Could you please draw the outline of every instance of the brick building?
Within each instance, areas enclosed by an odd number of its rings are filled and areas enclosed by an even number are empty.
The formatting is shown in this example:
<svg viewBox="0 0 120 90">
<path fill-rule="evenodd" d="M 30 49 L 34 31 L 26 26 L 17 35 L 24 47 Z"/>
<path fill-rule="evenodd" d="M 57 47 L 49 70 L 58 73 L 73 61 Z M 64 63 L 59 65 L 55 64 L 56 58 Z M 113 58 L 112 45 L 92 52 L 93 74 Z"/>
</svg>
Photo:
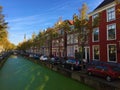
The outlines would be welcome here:
<svg viewBox="0 0 120 90">
<path fill-rule="evenodd" d="M 90 59 L 93 60 L 95 59 L 107 62 L 111 62 L 120 63 L 120 14 L 119 10 L 120 8 L 120 4 L 115 2 L 118 0 L 105 0 L 89 14 L 89 19 L 91 23 L 91 30 L 93 30 L 92 35 L 91 33 L 90 44 Z"/>
<path fill-rule="evenodd" d="M 84 50 L 84 54 L 83 58 L 89 60 L 98 60 L 106 62 L 111 62 L 120 63 L 120 3 L 117 3 L 115 2 L 120 0 L 104 0 L 101 4 L 96 7 L 89 15 L 90 24 L 92 32 L 90 36 L 90 40 L 88 45 L 86 46 Z M 78 50 L 79 52 L 78 43 L 77 32 L 71 31 L 73 32 L 68 33 L 67 36 L 67 57 L 72 56 L 74 57 L 75 50 Z M 57 38 L 52 41 L 52 54 L 56 56 L 60 56 L 63 57 L 64 55 L 64 42 L 65 42 L 63 37 L 62 36 L 58 38 Z M 68 21 L 69 23 L 71 28 L 74 28 L 73 23 L 73 21 L 69 20 Z M 59 32 L 62 34 L 64 32 L 60 30 Z"/>
</svg>

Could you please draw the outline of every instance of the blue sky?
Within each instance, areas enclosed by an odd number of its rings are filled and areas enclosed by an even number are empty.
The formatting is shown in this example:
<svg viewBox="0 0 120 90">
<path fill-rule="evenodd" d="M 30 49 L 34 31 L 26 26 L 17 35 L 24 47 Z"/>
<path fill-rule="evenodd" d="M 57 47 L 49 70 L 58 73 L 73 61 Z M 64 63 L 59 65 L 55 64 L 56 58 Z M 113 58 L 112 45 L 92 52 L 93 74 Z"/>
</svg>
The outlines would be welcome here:
<svg viewBox="0 0 120 90">
<path fill-rule="evenodd" d="M 3 6 L 3 14 L 5 15 L 5 19 L 8 23 L 9 29 L 8 27 L 9 36 L 9 40 L 13 43 L 17 45 L 18 43 L 23 41 L 25 33 L 27 39 L 31 38 L 32 33 L 35 32 L 36 34 L 42 30 L 48 28 L 48 27 L 52 27 L 57 21 L 59 17 L 62 17 L 64 19 L 62 20 L 69 19 L 71 20 L 74 13 L 78 13 L 78 8 L 81 8 L 81 5 L 84 3 L 86 3 L 89 9 L 89 13 L 90 12 L 99 4 L 104 0 L 0 0 L 0 5 Z"/>
</svg>

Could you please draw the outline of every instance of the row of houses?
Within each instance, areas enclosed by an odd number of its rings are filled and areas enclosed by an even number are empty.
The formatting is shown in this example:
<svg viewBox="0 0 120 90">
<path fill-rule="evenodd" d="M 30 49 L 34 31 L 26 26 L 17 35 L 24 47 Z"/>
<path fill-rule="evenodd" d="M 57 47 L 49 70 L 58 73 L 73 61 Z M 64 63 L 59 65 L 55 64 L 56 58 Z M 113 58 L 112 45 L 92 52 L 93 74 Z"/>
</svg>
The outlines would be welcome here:
<svg viewBox="0 0 120 90">
<path fill-rule="evenodd" d="M 93 31 L 90 36 L 89 43 L 89 44 L 84 47 L 84 59 L 91 60 L 99 60 L 107 62 L 111 62 L 120 63 L 120 15 L 118 11 L 119 11 L 120 6 L 119 2 L 117 5 L 116 0 L 105 0 L 92 11 L 94 12 L 89 13 L 90 27 L 91 25 Z M 79 51 L 78 44 L 77 32 L 73 32 L 75 33 L 69 33 L 67 36 L 67 56 L 74 57 L 75 57 L 75 52 L 76 50 Z M 55 56 L 59 56 L 59 53 L 63 58 L 64 54 L 64 46 L 63 48 L 64 41 L 63 37 L 61 37 L 54 39 L 52 42 L 52 54 Z M 73 21 L 69 20 L 68 21 L 71 26 L 73 25 Z M 98 22 L 94 22 L 95 18 L 97 20 L 99 18 Z M 94 23 L 98 23 L 98 25 L 94 26 Z"/>
<path fill-rule="evenodd" d="M 84 48 L 84 53 L 83 58 L 89 61 L 92 60 L 98 60 L 106 62 L 111 62 L 120 63 L 120 5 L 119 0 L 104 0 L 101 4 L 96 7 L 90 14 L 89 12 L 89 18 L 90 26 L 93 28 L 90 28 L 92 31 L 91 35 L 90 33 L 89 41 Z M 67 42 L 66 40 L 67 46 L 67 56 L 70 57 L 75 57 L 75 52 L 78 51 L 79 51 L 79 47 L 78 33 L 76 32 L 72 32 L 68 34 L 67 35 Z M 65 41 L 64 40 L 64 36 L 59 36 L 61 37 L 54 38 L 52 41 L 52 48 L 51 46 L 52 51 L 52 55 L 57 56 L 64 57 L 65 53 L 64 49 L 64 45 Z M 42 53 L 49 55 L 50 51 L 50 48 L 48 43 L 46 40 L 46 42 L 48 46 L 44 47 L 41 48 Z M 70 20 L 67 20 L 71 28 L 71 31 L 74 27 L 74 21 Z M 61 30 L 57 31 L 62 34 L 65 33 Z M 116 3 L 117 2 L 119 3 Z"/>
</svg>

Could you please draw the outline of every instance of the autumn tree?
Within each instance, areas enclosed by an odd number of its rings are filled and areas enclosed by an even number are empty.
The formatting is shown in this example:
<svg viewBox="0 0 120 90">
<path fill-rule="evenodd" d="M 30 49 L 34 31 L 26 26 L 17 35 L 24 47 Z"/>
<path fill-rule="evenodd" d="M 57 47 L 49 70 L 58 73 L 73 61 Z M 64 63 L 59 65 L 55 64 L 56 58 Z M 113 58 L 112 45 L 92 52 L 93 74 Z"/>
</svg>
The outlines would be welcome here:
<svg viewBox="0 0 120 90">
<path fill-rule="evenodd" d="M 56 32 L 56 31 L 53 27 L 51 28 L 47 28 L 46 33 L 46 42 L 47 44 L 45 45 L 49 45 L 45 47 L 48 47 L 49 55 L 51 58 L 52 54 L 52 41 Z"/>
<path fill-rule="evenodd" d="M 88 39 L 90 31 L 89 32 L 88 25 L 89 27 L 88 22 L 88 21 L 87 17 L 88 19 L 87 15 L 87 11 L 88 9 L 86 4 L 83 4 L 81 9 L 79 9 L 79 15 L 74 14 L 73 18 L 75 30 L 78 32 L 78 43 L 80 55 L 80 59 L 83 64 L 83 60 L 84 48 L 88 43 Z"/>
<path fill-rule="evenodd" d="M 4 15 L 2 13 L 2 6 L 0 6 L 0 44 L 1 44 L 6 41 L 8 36 L 7 27 L 7 22 L 5 22 L 4 17 Z"/>
<path fill-rule="evenodd" d="M 15 45 L 10 42 L 9 42 L 8 38 L 8 34 L 7 27 L 8 29 L 8 24 L 9 23 L 5 22 L 4 16 L 5 17 L 2 13 L 2 6 L 0 6 L 0 45 L 2 45 L 5 51 L 12 49 L 16 48 L 15 47 Z"/>
<path fill-rule="evenodd" d="M 58 30 L 58 34 L 60 38 L 62 35 L 64 42 L 63 47 L 64 45 L 64 52 L 63 50 L 65 60 L 67 57 L 67 34 L 70 30 L 70 28 L 69 21 L 67 20 L 62 21 L 62 19 L 60 17 L 59 20 L 55 26 L 55 29 Z M 60 40 L 59 43 L 60 45 Z"/>
</svg>

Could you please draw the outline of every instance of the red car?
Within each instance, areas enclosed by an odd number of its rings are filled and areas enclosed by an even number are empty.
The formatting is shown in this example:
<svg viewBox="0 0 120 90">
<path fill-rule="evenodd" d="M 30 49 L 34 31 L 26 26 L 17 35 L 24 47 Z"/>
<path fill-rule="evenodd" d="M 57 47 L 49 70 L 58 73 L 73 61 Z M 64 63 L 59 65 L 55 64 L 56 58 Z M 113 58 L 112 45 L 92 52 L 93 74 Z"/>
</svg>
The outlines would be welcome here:
<svg viewBox="0 0 120 90">
<path fill-rule="evenodd" d="M 102 65 L 98 64 L 100 65 L 93 65 L 88 67 L 87 70 L 87 71 L 89 75 L 93 75 L 100 76 L 106 78 L 107 81 L 111 81 L 112 79 L 116 79 L 120 78 L 120 67 L 116 66 L 109 65 L 107 64 L 102 64 L 104 65 L 100 64 Z"/>
</svg>

